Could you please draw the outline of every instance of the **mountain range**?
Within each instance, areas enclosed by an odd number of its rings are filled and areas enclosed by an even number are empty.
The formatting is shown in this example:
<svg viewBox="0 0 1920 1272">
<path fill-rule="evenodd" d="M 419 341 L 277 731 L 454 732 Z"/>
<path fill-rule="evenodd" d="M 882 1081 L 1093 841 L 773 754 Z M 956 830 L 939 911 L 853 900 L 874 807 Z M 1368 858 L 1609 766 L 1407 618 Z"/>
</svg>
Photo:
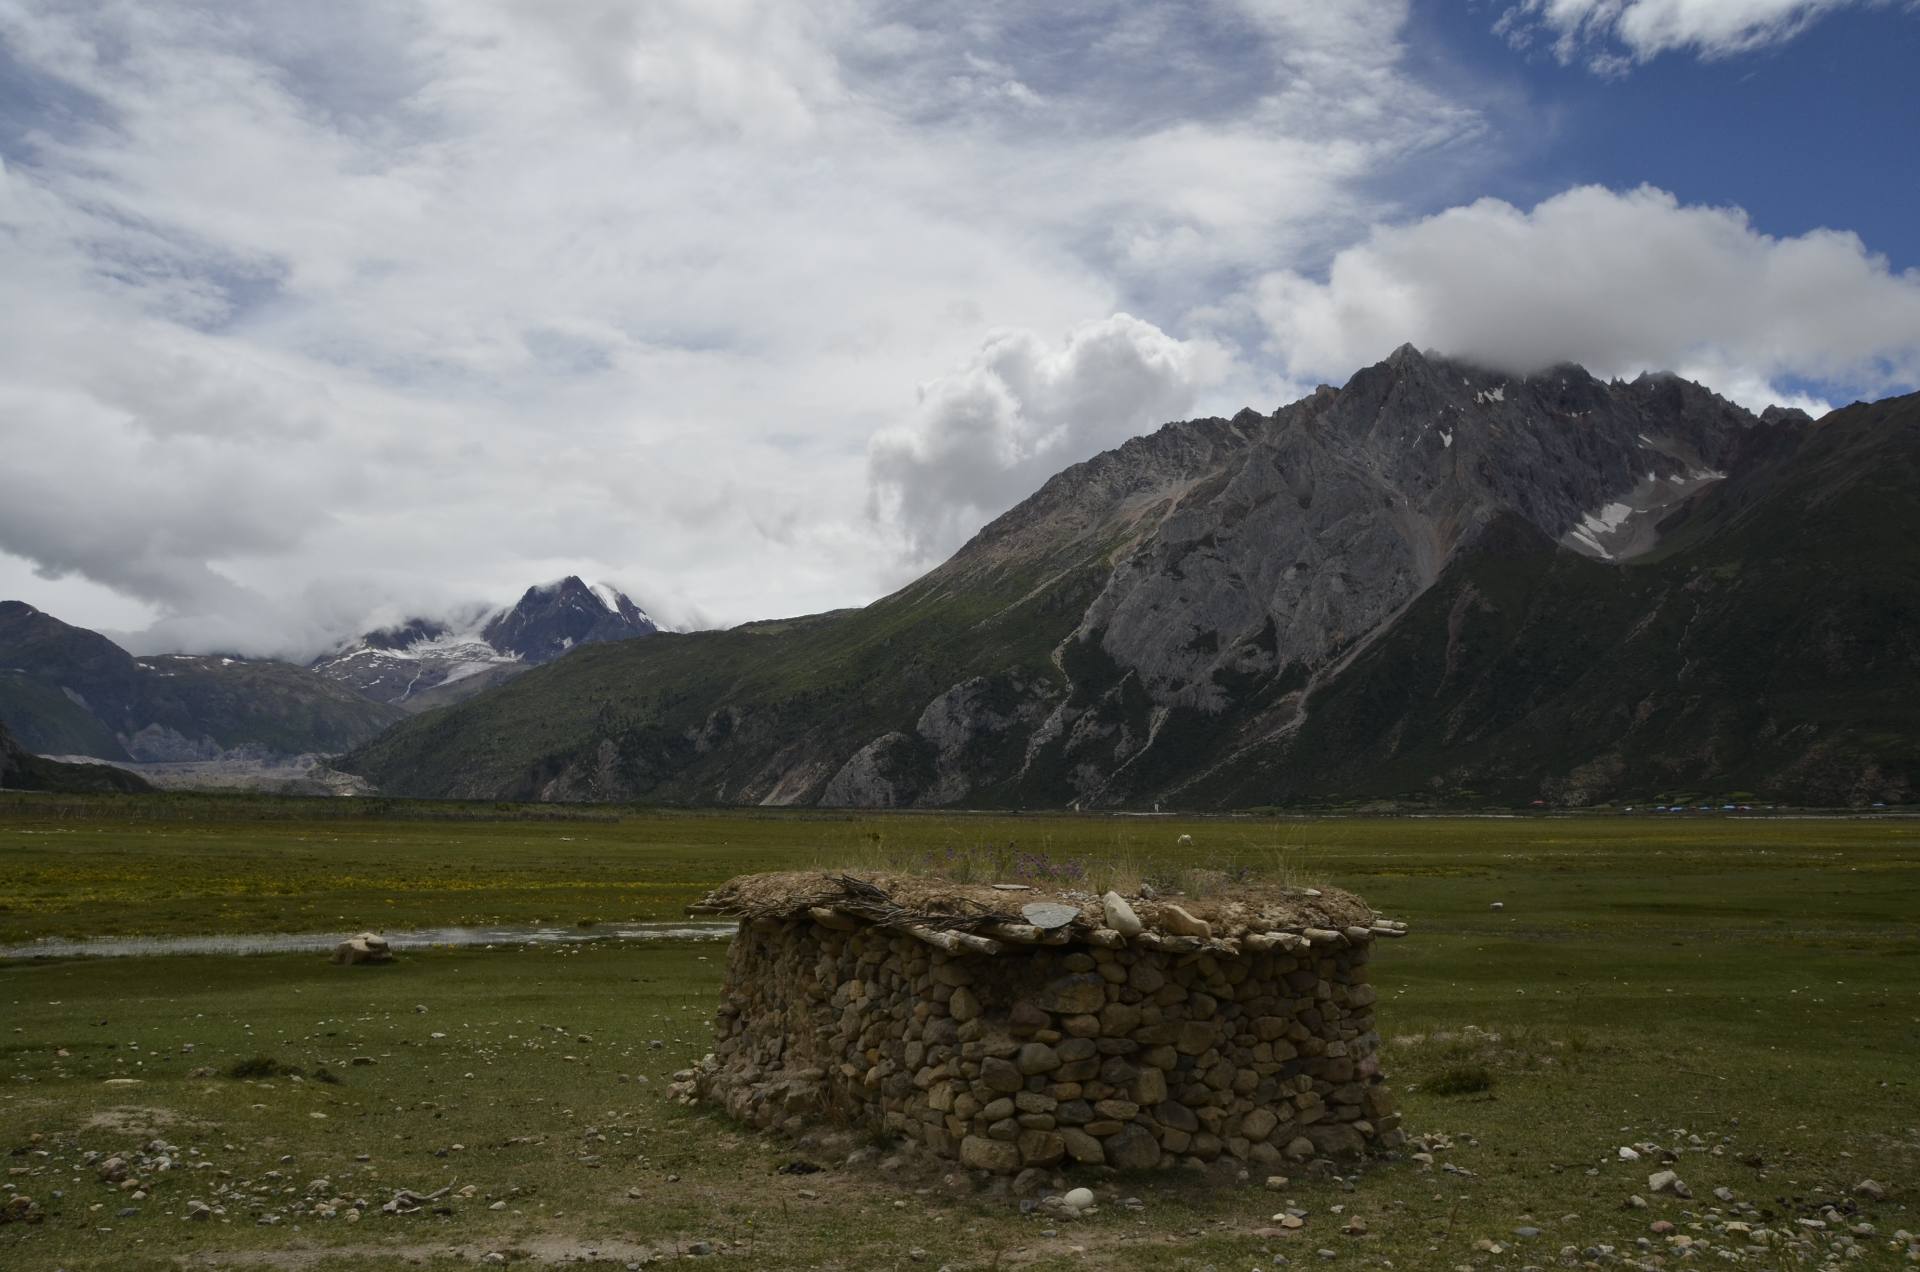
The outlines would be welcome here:
<svg viewBox="0 0 1920 1272">
<path fill-rule="evenodd" d="M 629 599 L 609 587 L 592 588 L 570 576 L 560 582 L 529 588 L 515 606 L 494 610 L 470 606 L 466 622 L 420 619 L 368 634 L 305 666 L 275 660 L 176 654 L 134 656 L 97 632 L 73 626 L 19 601 L 0 602 L 0 716 L 26 753 L 93 757 L 117 762 L 172 763 L 334 754 L 366 741 L 410 712 L 463 697 L 582 644 L 653 634 L 656 626 Z"/>
<path fill-rule="evenodd" d="M 864 806 L 1246 806 L 1384 798 L 1583 802 L 1736 789 L 1811 804 L 1910 799 L 1920 776 L 1920 560 L 1914 543 L 1920 397 L 1843 408 L 1818 422 L 1795 410 L 1753 414 L 1671 375 L 1605 382 L 1572 365 L 1516 377 L 1403 347 L 1382 363 L 1272 413 L 1177 422 L 1062 472 L 915 584 L 858 610 L 596 646 L 394 727 L 338 762 L 390 794 Z"/>
<path fill-rule="evenodd" d="M 288 663 L 207 655 L 133 656 L 100 634 L 65 623 L 22 602 L 0 602 L 0 714 L 22 746 L 35 753 L 153 762 L 213 759 L 234 752 L 290 754 L 339 751 L 369 738 L 404 714 Z"/>
</svg>

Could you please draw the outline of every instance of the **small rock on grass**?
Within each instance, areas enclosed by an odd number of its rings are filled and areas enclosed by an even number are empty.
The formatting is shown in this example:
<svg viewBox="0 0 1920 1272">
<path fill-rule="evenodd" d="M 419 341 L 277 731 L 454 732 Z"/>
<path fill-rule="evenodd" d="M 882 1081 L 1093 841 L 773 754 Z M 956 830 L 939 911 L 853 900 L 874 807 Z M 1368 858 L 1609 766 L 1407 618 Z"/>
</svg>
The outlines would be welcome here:
<svg viewBox="0 0 1920 1272">
<path fill-rule="evenodd" d="M 1685 1199 L 1691 1198 L 1691 1191 L 1675 1172 L 1670 1170 L 1663 1170 L 1649 1174 L 1648 1183 L 1650 1190 L 1656 1194 L 1666 1193 Z"/>
</svg>

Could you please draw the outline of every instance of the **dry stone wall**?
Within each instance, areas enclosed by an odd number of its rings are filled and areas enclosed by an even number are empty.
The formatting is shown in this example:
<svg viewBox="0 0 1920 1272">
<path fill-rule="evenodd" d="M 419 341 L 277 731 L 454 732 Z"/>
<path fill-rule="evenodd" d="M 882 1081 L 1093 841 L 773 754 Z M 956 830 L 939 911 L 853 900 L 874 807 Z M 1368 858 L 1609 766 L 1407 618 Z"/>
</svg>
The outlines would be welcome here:
<svg viewBox="0 0 1920 1272">
<path fill-rule="evenodd" d="M 1270 1165 L 1315 1157 L 1351 1158 L 1402 1142 L 1393 1102 L 1380 1074 L 1367 965 L 1373 944 L 1360 930 L 1300 948 L 1176 953 L 1144 947 L 1033 946 L 997 955 L 947 951 L 878 925 L 830 927 L 801 915 L 745 921 L 730 951 L 714 1050 L 691 1075 L 686 1090 L 750 1124 L 791 1133 L 822 1124 L 893 1131 L 974 1168 L 1001 1173 L 1070 1164 L 1138 1169 L 1229 1159 Z"/>
</svg>

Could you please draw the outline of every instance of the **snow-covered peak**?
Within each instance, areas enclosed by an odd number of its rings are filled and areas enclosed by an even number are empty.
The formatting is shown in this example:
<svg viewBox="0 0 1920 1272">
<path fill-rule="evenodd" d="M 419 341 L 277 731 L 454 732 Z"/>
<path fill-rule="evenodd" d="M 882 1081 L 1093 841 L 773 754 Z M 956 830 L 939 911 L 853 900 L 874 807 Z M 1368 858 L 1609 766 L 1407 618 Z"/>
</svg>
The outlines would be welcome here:
<svg viewBox="0 0 1920 1272">
<path fill-rule="evenodd" d="M 530 587 L 512 607 L 473 605 L 435 617 L 411 617 L 376 629 L 343 644 L 311 664 L 315 670 L 378 700 L 406 705 L 426 690 L 487 674 L 497 678 L 559 656 L 580 645 L 649 635 L 658 629 L 644 612 L 610 584 L 587 585 L 576 575 Z"/>
</svg>

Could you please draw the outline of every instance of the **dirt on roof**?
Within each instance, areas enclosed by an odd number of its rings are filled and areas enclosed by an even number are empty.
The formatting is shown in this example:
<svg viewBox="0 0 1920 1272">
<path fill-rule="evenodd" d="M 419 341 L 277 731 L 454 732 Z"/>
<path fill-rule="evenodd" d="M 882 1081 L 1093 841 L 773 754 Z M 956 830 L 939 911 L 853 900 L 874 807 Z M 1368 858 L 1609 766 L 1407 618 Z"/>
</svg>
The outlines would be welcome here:
<svg viewBox="0 0 1920 1272">
<path fill-rule="evenodd" d="M 738 876 L 713 891 L 689 912 L 750 919 L 794 917 L 817 909 L 883 926 L 979 933 L 1004 925 L 1035 925 L 1029 907 L 1052 905 L 1071 908 L 1075 914 L 1062 925 L 1059 914 L 1044 916 L 1041 927 L 1064 928 L 1081 938 L 1110 928 L 1101 896 L 1090 892 L 1014 883 L 958 883 L 934 877 L 877 872 L 791 871 Z M 1206 938 L 1218 942 L 1257 933 L 1296 933 L 1375 926 L 1378 917 L 1360 897 L 1340 889 L 1292 887 L 1256 882 L 1231 885 L 1207 896 L 1135 895 L 1122 898 L 1146 931 L 1176 936 L 1192 936 L 1190 918 L 1206 925 Z"/>
</svg>

